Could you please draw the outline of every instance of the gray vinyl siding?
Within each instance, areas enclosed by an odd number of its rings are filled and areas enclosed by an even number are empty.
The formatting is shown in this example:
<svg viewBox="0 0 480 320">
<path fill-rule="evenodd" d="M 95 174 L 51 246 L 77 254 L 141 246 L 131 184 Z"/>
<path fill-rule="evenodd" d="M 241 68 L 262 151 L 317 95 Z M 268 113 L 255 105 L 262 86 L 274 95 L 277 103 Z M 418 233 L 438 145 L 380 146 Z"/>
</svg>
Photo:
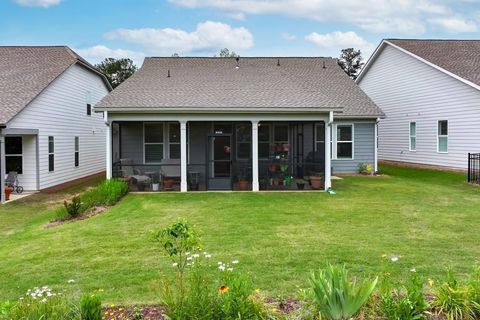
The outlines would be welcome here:
<svg viewBox="0 0 480 320">
<path fill-rule="evenodd" d="M 373 166 L 375 159 L 375 123 L 354 123 L 354 147 L 353 153 L 354 155 L 353 160 L 332 160 L 332 169 L 333 173 L 357 173 L 359 170 L 359 165 L 364 164 L 370 164 Z M 348 122 L 344 123 L 348 125 Z"/>
<path fill-rule="evenodd" d="M 360 81 L 359 85 L 369 96 L 386 114 L 386 118 L 381 120 L 379 124 L 379 159 L 443 166 L 465 169 L 467 165 L 467 152 L 480 152 L 480 91 L 446 74 L 387 44 Z M 448 120 L 449 135 L 448 140 L 448 153 L 437 153 L 437 124 L 438 120 Z M 416 151 L 409 151 L 409 122 L 416 122 Z"/>
<path fill-rule="evenodd" d="M 86 115 L 86 92 L 90 90 L 92 107 L 109 93 L 106 85 L 99 76 L 88 70 L 77 65 L 73 65 L 55 80 L 37 97 L 8 123 L 7 128 L 30 129 L 38 129 L 39 177 L 39 189 L 43 189 L 101 172 L 105 170 L 105 159 L 106 129 L 102 114 L 92 112 L 91 116 Z M 25 183 L 26 189 L 36 190 L 36 140 L 32 138 L 24 138 L 24 168 L 25 174 L 19 177 L 21 183 Z M 48 168 L 48 136 L 53 136 L 55 140 L 55 171 L 49 172 Z M 74 139 L 78 135 L 80 143 L 80 167 L 75 167 Z"/>
</svg>

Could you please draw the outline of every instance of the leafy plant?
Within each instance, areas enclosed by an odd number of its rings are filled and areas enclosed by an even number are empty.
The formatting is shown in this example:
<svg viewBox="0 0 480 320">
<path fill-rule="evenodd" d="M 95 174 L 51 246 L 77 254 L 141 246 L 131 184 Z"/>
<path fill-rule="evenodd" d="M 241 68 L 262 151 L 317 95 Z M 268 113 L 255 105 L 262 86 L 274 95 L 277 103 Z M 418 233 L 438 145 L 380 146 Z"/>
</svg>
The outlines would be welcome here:
<svg viewBox="0 0 480 320">
<path fill-rule="evenodd" d="M 390 289 L 391 285 L 386 285 L 384 291 L 381 295 L 380 302 L 380 306 L 382 313 L 386 319 L 393 320 L 415 320 L 426 319 L 425 312 L 428 306 L 425 300 L 423 289 L 423 283 L 420 277 L 416 273 L 412 273 L 411 277 L 406 285 L 399 290 L 395 289 Z"/>
<path fill-rule="evenodd" d="M 7 302 L 0 303 L 0 319 L 10 319 L 9 314 L 10 316 L 10 310 L 12 309 L 13 305 L 13 303 L 6 301 Z"/>
<path fill-rule="evenodd" d="M 81 297 L 80 302 L 80 304 L 81 320 L 100 320 L 102 319 L 101 310 L 101 301 L 99 297 L 95 295 L 88 295 L 86 294 Z"/>
<path fill-rule="evenodd" d="M 313 298 L 318 311 L 322 317 L 333 320 L 348 319 L 357 313 L 369 298 L 377 283 L 378 277 L 372 281 L 360 281 L 357 279 L 350 280 L 348 271 L 345 266 L 334 266 L 330 265 L 324 269 L 317 272 L 311 272 L 310 282 L 314 293 Z"/>
<path fill-rule="evenodd" d="M 68 214 L 71 218 L 75 218 L 79 216 L 83 213 L 82 208 L 82 204 L 80 196 L 77 195 L 72 198 L 71 202 L 69 202 L 65 200 L 64 202 L 64 206 Z"/>
<path fill-rule="evenodd" d="M 475 319 L 475 311 L 478 310 L 478 304 L 471 299 L 471 287 L 467 285 L 460 285 L 452 271 L 449 269 L 443 282 L 435 291 L 435 298 L 432 303 L 438 314 L 444 314 L 448 320 L 454 320 L 459 319 L 464 320 Z"/>
<path fill-rule="evenodd" d="M 364 173 L 371 174 L 373 170 L 373 168 L 371 164 L 367 163 L 361 163 L 363 164 L 359 164 L 359 171 L 360 173 Z"/>
<path fill-rule="evenodd" d="M 98 186 L 84 193 L 82 196 L 85 211 L 96 206 L 102 206 L 100 205 L 110 206 L 116 203 L 121 198 L 128 193 L 128 185 L 124 182 L 120 180 L 114 179 L 104 181 Z"/>
<path fill-rule="evenodd" d="M 296 180 L 295 178 L 295 183 L 300 184 L 305 184 L 305 180 L 301 178 L 297 178 Z"/>
</svg>

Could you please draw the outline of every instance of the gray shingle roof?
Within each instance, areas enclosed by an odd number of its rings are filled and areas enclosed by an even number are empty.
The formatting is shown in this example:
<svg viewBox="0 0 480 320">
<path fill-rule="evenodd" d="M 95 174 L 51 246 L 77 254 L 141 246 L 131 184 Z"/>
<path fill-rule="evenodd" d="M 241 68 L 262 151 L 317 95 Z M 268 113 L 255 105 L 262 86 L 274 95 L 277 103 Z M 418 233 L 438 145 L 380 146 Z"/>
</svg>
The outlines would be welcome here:
<svg viewBox="0 0 480 320">
<path fill-rule="evenodd" d="M 249 110 L 253 112 L 263 110 L 288 110 L 292 109 L 325 110 L 333 108 L 343 108 L 343 116 L 384 116 L 381 111 L 341 69 L 333 58 L 240 58 L 238 70 L 234 58 L 160 58 L 152 57 L 146 59 L 141 69 L 107 96 L 94 108 L 98 110 L 141 109 L 169 110 L 174 109 L 203 110 Z"/>
<path fill-rule="evenodd" d="M 406 39 L 385 39 L 390 42 L 450 72 L 477 85 L 480 85 L 480 40 L 428 40 Z"/>
<path fill-rule="evenodd" d="M 32 47 L 16 46 L 8 46 L 6 47 L 0 47 L 0 124 L 5 124 L 26 106 L 54 80 L 73 64 L 79 62 L 83 65 L 92 68 L 87 62 L 66 46 L 36 46 Z"/>
</svg>

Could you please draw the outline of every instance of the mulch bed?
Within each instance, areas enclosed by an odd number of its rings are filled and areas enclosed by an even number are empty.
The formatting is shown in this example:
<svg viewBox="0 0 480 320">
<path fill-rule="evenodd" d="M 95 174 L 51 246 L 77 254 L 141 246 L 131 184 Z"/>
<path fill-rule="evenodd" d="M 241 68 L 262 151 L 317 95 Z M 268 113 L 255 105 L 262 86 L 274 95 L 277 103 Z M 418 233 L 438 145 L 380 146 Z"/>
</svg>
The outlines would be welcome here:
<svg viewBox="0 0 480 320">
<path fill-rule="evenodd" d="M 96 206 L 87 213 L 83 214 L 78 217 L 73 219 L 63 220 L 55 220 L 51 221 L 46 225 L 45 226 L 46 229 L 49 228 L 61 225 L 70 223 L 87 219 L 101 214 L 110 208 L 110 206 Z"/>
<path fill-rule="evenodd" d="M 136 320 L 135 315 L 136 317 L 137 312 L 140 312 L 142 317 L 137 319 L 148 320 L 162 320 L 166 319 L 162 316 L 163 312 L 163 308 L 160 306 L 131 306 L 127 307 L 117 306 L 110 307 L 102 309 L 102 318 L 106 320 Z"/>
</svg>

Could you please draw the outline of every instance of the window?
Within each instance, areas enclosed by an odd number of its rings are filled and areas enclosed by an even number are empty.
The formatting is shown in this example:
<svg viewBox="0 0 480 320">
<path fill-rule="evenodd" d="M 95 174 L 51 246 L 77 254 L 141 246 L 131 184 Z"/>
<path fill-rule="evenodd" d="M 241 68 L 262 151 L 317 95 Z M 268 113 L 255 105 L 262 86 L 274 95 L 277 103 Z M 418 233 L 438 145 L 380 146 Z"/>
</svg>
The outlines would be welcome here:
<svg viewBox="0 0 480 320">
<path fill-rule="evenodd" d="M 416 122 L 410 122 L 409 129 L 409 150 L 412 151 L 416 151 Z"/>
<path fill-rule="evenodd" d="M 164 154 L 164 144 L 163 133 L 164 127 L 163 123 L 144 123 L 144 163 L 159 163 L 162 161 Z"/>
<path fill-rule="evenodd" d="M 269 158 L 270 148 L 270 126 L 267 124 L 263 124 L 261 122 L 258 128 L 258 155 L 259 159 L 267 159 Z"/>
<path fill-rule="evenodd" d="M 75 167 L 79 167 L 79 137 L 75 137 L 74 140 L 74 161 Z"/>
<path fill-rule="evenodd" d="M 7 173 L 13 171 L 17 172 L 19 174 L 23 174 L 23 154 L 22 137 L 5 137 L 5 153 L 6 169 L 5 167 Z"/>
<path fill-rule="evenodd" d="M 49 172 L 53 172 L 54 170 L 54 138 L 53 136 L 49 136 L 48 139 L 48 166 Z"/>
<path fill-rule="evenodd" d="M 91 104 L 87 104 L 87 115 L 91 115 Z"/>
<path fill-rule="evenodd" d="M 168 124 L 169 132 L 169 158 L 172 159 L 180 159 L 180 124 L 178 123 L 170 123 Z"/>
<path fill-rule="evenodd" d="M 337 159 L 353 159 L 353 125 L 337 125 L 336 136 L 337 140 L 336 141 L 337 152 L 336 153 Z"/>
<path fill-rule="evenodd" d="M 91 109 L 92 111 L 91 104 L 91 95 L 90 91 L 86 91 L 85 95 L 87 110 L 86 108 L 87 115 L 91 116 Z"/>
<path fill-rule="evenodd" d="M 275 125 L 274 128 L 274 143 L 277 144 L 288 144 L 289 140 L 288 135 L 288 126 L 287 124 L 284 124 L 280 125 Z"/>
<path fill-rule="evenodd" d="M 325 146 L 325 124 L 323 123 L 316 125 L 315 143 L 315 147 L 317 152 L 324 150 Z"/>
<path fill-rule="evenodd" d="M 236 125 L 236 135 L 237 155 L 237 159 L 244 159 L 242 160 L 250 159 L 251 155 L 251 126 L 247 124 Z"/>
<path fill-rule="evenodd" d="M 442 121 L 438 121 L 438 139 L 437 144 L 438 152 L 441 153 L 447 153 L 448 151 L 448 121 L 446 120 L 440 120 Z"/>
</svg>

